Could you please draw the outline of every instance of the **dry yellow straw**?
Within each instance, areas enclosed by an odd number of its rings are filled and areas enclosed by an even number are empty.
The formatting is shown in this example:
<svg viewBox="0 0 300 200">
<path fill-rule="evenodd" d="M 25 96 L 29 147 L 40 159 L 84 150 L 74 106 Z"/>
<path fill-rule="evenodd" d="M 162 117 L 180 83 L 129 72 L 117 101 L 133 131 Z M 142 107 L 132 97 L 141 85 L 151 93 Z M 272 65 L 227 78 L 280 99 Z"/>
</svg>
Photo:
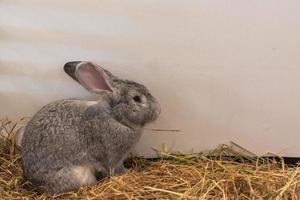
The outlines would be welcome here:
<svg viewBox="0 0 300 200">
<path fill-rule="evenodd" d="M 13 137 L 8 137 L 16 131 L 17 124 L 6 119 L 0 122 L 0 134 L 7 136 L 0 138 L 0 199 L 108 199 L 225 199 L 299 199 L 300 195 L 300 169 L 297 167 L 291 167 L 286 165 L 281 161 L 260 158 L 256 159 L 248 155 L 243 155 L 227 145 L 222 145 L 218 148 L 205 156 L 202 154 L 184 155 L 178 154 L 170 154 L 167 152 L 159 152 L 161 158 L 157 161 L 151 161 L 141 158 L 135 158 L 127 162 L 134 168 L 130 172 L 121 176 L 107 178 L 91 188 L 82 188 L 78 191 L 76 191 L 51 197 L 46 194 L 38 194 L 33 191 L 29 183 L 22 179 L 21 160 L 18 147 L 15 145 Z M 239 163 L 232 159 L 239 159 Z M 228 157 L 229 154 L 234 157 Z"/>
</svg>

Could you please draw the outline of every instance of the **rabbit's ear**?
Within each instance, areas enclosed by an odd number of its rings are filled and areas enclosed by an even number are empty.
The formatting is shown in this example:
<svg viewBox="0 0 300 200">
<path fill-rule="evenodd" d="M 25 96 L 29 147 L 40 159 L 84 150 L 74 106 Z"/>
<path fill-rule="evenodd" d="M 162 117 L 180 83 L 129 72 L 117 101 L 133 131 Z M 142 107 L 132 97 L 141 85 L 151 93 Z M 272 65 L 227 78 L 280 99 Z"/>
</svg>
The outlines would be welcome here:
<svg viewBox="0 0 300 200">
<path fill-rule="evenodd" d="M 65 73 L 66 73 L 73 79 L 78 82 L 79 82 L 75 76 L 75 72 L 77 67 L 81 62 L 82 61 L 71 61 L 73 62 L 69 62 L 64 65 L 64 69 Z"/>
<path fill-rule="evenodd" d="M 83 86 L 87 89 L 92 92 L 100 92 L 103 90 L 112 91 L 112 88 L 109 82 L 110 82 L 108 75 L 106 74 L 102 68 L 95 65 L 89 62 L 80 62 L 77 66 L 75 72 L 75 80 L 76 80 Z"/>
</svg>

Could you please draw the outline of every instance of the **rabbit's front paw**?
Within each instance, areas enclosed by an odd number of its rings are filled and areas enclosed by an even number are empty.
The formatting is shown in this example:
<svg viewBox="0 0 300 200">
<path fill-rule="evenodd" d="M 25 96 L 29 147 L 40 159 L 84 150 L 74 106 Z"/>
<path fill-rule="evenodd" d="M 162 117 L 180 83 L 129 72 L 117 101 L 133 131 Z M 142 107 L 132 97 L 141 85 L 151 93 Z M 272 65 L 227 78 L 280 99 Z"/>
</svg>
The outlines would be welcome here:
<svg viewBox="0 0 300 200">
<path fill-rule="evenodd" d="M 126 173 L 130 171 L 130 169 L 125 168 L 123 165 L 123 164 L 115 168 L 114 169 L 114 175 L 120 175 Z"/>
</svg>

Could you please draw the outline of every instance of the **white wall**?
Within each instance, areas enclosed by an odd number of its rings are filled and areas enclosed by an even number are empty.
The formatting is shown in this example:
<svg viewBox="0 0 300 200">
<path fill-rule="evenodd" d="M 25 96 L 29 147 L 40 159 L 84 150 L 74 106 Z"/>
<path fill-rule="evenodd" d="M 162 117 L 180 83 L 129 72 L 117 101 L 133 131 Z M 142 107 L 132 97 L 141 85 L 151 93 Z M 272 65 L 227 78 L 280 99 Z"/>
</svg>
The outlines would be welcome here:
<svg viewBox="0 0 300 200">
<path fill-rule="evenodd" d="M 30 116 L 42 106 L 52 100 L 69 97 L 81 97 L 89 94 L 63 73 L 62 67 L 65 62 L 73 60 L 89 60 L 99 63 L 117 75 L 130 79 L 134 79 L 148 86 L 161 103 L 163 112 L 158 122 L 150 127 L 169 129 L 181 129 L 179 133 L 159 133 L 146 131 L 138 147 L 139 153 L 149 156 L 154 154 L 150 147 L 160 148 L 166 142 L 172 149 L 188 152 L 214 148 L 218 144 L 233 141 L 258 154 L 263 154 L 269 151 L 280 155 L 300 157 L 300 1 L 294 0 L 281 1 L 271 0 L 240 1 L 192 0 L 185 1 L 173 0 L 158 1 L 154 0 L 132 0 L 128 1 L 104 0 L 63 0 L 1 0 L 0 5 L 0 117 L 17 118 L 21 116 Z"/>
</svg>

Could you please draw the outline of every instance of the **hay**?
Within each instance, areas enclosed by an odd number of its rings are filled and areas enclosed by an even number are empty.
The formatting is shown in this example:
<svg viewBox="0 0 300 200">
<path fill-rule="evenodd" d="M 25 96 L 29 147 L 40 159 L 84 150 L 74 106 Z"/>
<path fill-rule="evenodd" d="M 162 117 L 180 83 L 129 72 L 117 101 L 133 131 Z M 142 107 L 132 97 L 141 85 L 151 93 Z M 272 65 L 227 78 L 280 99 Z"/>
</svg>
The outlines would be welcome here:
<svg viewBox="0 0 300 200">
<path fill-rule="evenodd" d="M 1 139 L 0 148 L 0 199 L 111 199 L 299 199 L 300 193 L 300 168 L 288 166 L 281 160 L 271 159 L 255 159 L 241 155 L 224 144 L 207 156 L 200 154 L 187 155 L 160 153 L 162 158 L 156 161 L 152 161 L 141 158 L 135 158 L 128 162 L 133 168 L 130 172 L 121 176 L 107 178 L 91 188 L 82 188 L 76 192 L 72 192 L 52 197 L 45 194 L 38 194 L 31 189 L 30 184 L 22 178 L 21 161 L 19 154 L 19 150 L 15 144 L 13 137 L 6 137 Z M 0 128 L 0 133 L 8 135 L 12 134 L 15 130 L 16 125 L 12 122 L 8 120 L 2 120 Z M 227 157 L 227 155 L 233 155 L 236 157 Z M 237 158 L 240 162 L 235 162 Z M 218 158 L 214 157 L 218 154 Z"/>
</svg>

